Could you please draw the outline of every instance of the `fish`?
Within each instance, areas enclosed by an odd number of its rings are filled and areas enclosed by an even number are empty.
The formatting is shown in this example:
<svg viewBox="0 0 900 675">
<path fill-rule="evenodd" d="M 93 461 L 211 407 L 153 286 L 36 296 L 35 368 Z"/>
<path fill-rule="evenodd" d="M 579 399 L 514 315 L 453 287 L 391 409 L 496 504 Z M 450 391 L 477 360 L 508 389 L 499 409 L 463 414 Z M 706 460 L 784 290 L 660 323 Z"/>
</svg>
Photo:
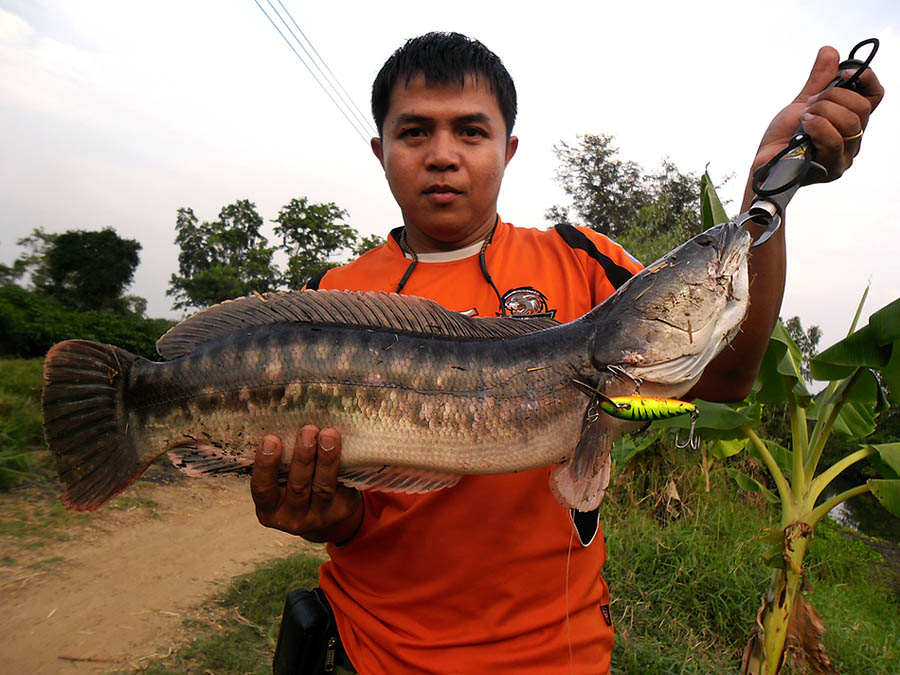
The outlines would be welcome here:
<svg viewBox="0 0 900 675">
<path fill-rule="evenodd" d="M 198 476 L 250 470 L 258 442 L 269 432 L 288 439 L 304 424 L 340 428 L 343 440 L 339 481 L 356 488 L 417 493 L 449 488 L 464 475 L 511 473 L 549 466 L 549 488 L 562 506 L 588 512 L 598 507 L 609 481 L 611 443 L 641 422 L 599 414 L 600 399 L 634 395 L 677 398 L 689 392 L 708 364 L 737 334 L 749 303 L 748 261 L 750 237 L 744 228 L 729 222 L 697 235 L 629 279 L 613 295 L 578 319 L 563 324 L 547 318 L 473 318 L 446 309 L 431 300 L 388 293 L 324 290 L 265 293 L 227 301 L 201 311 L 171 328 L 156 344 L 163 362 L 147 360 L 115 346 L 72 339 L 53 346 L 45 358 L 42 403 L 45 437 L 66 492 L 60 497 L 69 509 L 94 510 L 127 488 L 146 468 L 164 454 L 186 474 Z M 290 464 L 291 448 L 287 447 L 281 461 Z"/>
</svg>

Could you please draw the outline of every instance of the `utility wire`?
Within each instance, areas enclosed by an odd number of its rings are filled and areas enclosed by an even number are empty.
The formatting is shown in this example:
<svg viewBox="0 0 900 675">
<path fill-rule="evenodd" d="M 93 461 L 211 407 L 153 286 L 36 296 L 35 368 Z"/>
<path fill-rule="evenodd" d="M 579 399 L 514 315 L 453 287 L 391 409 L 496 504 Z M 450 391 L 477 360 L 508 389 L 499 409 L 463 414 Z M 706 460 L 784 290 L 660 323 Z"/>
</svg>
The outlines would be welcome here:
<svg viewBox="0 0 900 675">
<path fill-rule="evenodd" d="M 377 131 L 368 116 L 360 110 L 350 95 L 342 85 L 313 44 L 297 23 L 289 11 L 284 5 L 281 0 L 277 0 L 283 11 L 309 46 L 315 56 L 327 72 L 327 76 L 298 39 L 298 43 L 304 50 L 325 79 L 330 79 L 329 83 L 348 108 L 352 108 L 356 118 L 360 121 L 363 128 L 366 132 L 373 136 L 377 135 Z"/>
<path fill-rule="evenodd" d="M 335 98 L 325 85 L 323 84 L 290 41 L 263 7 L 258 0 L 253 0 L 289 47 L 301 62 L 316 82 L 341 113 L 354 130 L 367 145 L 369 144 L 369 139 L 354 120 L 350 117 L 344 107 Z M 272 10 L 279 18 L 294 38 L 297 39 L 285 21 L 273 6 L 271 0 L 266 0 Z"/>
</svg>

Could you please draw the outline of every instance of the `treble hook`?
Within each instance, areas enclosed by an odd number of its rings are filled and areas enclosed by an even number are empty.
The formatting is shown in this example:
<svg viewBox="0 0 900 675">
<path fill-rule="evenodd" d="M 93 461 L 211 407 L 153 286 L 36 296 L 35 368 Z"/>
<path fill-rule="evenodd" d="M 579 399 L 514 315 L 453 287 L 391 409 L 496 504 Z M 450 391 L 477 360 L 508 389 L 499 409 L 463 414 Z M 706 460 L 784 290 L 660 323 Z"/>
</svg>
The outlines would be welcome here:
<svg viewBox="0 0 900 675">
<path fill-rule="evenodd" d="M 621 380 L 627 379 L 632 381 L 635 386 L 635 393 L 640 394 L 640 388 L 643 383 L 643 379 L 638 376 L 633 375 L 620 366 L 615 364 L 612 364 L 607 366 L 607 370 L 613 374 L 616 377 Z"/>
<path fill-rule="evenodd" d="M 675 446 L 679 449 L 683 449 L 689 447 L 693 450 L 698 450 L 700 443 L 700 435 L 695 433 L 696 423 L 699 416 L 699 413 L 696 409 L 691 412 L 691 422 L 689 432 L 689 437 L 685 443 L 680 443 L 679 438 L 680 430 L 676 430 Z"/>
</svg>

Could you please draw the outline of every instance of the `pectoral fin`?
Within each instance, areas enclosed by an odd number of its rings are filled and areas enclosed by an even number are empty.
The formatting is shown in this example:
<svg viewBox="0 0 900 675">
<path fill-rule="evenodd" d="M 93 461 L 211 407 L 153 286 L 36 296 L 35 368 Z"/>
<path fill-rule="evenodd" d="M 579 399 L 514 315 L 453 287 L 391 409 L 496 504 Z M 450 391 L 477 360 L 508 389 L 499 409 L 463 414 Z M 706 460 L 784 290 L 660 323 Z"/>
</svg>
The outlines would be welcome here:
<svg viewBox="0 0 900 675">
<path fill-rule="evenodd" d="M 573 454 L 569 459 L 553 468 L 550 474 L 550 488 L 557 500 L 564 506 L 584 512 L 591 511 L 599 506 L 609 482 L 611 462 L 610 458 L 611 438 L 608 424 L 600 420 L 593 404 L 587 409 L 583 423 L 581 436 Z"/>
</svg>

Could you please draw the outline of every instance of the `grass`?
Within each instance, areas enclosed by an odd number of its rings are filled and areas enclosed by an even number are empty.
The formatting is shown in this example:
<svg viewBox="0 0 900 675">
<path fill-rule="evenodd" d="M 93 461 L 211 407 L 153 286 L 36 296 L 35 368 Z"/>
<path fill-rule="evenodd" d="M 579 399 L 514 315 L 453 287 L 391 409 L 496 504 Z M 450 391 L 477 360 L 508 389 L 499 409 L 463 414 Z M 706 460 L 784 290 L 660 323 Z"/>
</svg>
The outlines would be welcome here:
<svg viewBox="0 0 900 675">
<path fill-rule="evenodd" d="M 115 511 L 130 511 L 136 509 L 147 509 L 152 518 L 161 518 L 157 510 L 161 504 L 151 498 L 123 496 L 120 495 L 114 500 L 108 503 L 105 508 Z"/>
<path fill-rule="evenodd" d="M 311 588 L 317 585 L 320 560 L 299 554 L 270 561 L 251 572 L 234 579 L 226 590 L 213 599 L 205 608 L 201 616 L 184 622 L 185 632 L 193 637 L 188 642 L 180 646 L 170 655 L 147 664 L 141 671 L 150 675 L 201 674 L 205 672 L 268 675 L 271 671 L 271 665 L 286 594 L 291 590 L 303 587 Z"/>
<path fill-rule="evenodd" d="M 694 470 L 688 457 L 656 457 L 633 468 L 631 479 L 613 489 L 601 509 L 609 556 L 605 572 L 612 594 L 612 612 L 617 633 L 612 673 L 648 675 L 737 672 L 744 644 L 770 579 L 762 560 L 764 547 L 757 537 L 774 519 L 766 505 L 736 491 L 721 467 L 713 472 L 711 493 L 701 492 L 699 470 Z M 850 537 L 837 526 L 827 523 L 819 527 L 808 553 L 809 580 L 815 589 L 806 596 L 825 620 L 827 650 L 841 673 L 893 674 L 900 659 L 900 619 L 897 608 L 900 597 L 879 569 L 883 558 L 857 537 Z M 185 631 L 193 637 L 169 656 L 146 665 L 142 672 L 158 675 L 180 673 L 269 673 L 284 597 L 290 589 L 316 586 L 319 560 L 297 555 L 271 562 L 238 579 L 207 605 L 202 616 L 185 624 Z M 682 501 L 663 499 L 661 488 L 674 477 Z"/>
<path fill-rule="evenodd" d="M 0 499 L 0 542 L 4 539 L 11 540 L 20 548 L 29 549 L 39 548 L 53 542 L 70 540 L 70 532 L 76 526 L 86 523 L 90 516 L 86 513 L 67 510 L 63 504 L 56 499 L 51 497 L 43 498 L 39 495 L 27 498 L 18 495 L 15 499 Z"/>
<path fill-rule="evenodd" d="M 0 359 L 0 489 L 8 489 L 26 480 L 45 475 L 48 462 L 39 458 L 37 452 L 45 449 L 41 419 L 40 398 L 42 384 L 42 359 Z"/>
<path fill-rule="evenodd" d="M 636 477 L 615 491 L 602 508 L 609 559 L 603 574 L 611 586 L 612 607 L 618 633 L 613 659 L 613 672 L 645 674 L 739 672 L 741 654 L 761 601 L 768 588 L 770 575 L 762 562 L 763 547 L 758 538 L 764 527 L 772 527 L 775 515 L 764 505 L 737 491 L 719 468 L 713 474 L 713 488 L 709 495 L 699 490 L 699 471 L 685 470 L 685 459 L 655 458 L 634 471 Z M 895 673 L 900 657 L 900 597 L 884 572 L 883 558 L 855 536 L 849 536 L 827 521 L 815 531 L 806 562 L 809 583 L 815 590 L 805 595 L 822 617 L 827 631 L 823 642 L 840 673 Z M 636 484 L 662 485 L 672 475 L 680 476 L 677 487 L 684 501 L 667 510 L 652 491 L 634 490 Z"/>
</svg>

